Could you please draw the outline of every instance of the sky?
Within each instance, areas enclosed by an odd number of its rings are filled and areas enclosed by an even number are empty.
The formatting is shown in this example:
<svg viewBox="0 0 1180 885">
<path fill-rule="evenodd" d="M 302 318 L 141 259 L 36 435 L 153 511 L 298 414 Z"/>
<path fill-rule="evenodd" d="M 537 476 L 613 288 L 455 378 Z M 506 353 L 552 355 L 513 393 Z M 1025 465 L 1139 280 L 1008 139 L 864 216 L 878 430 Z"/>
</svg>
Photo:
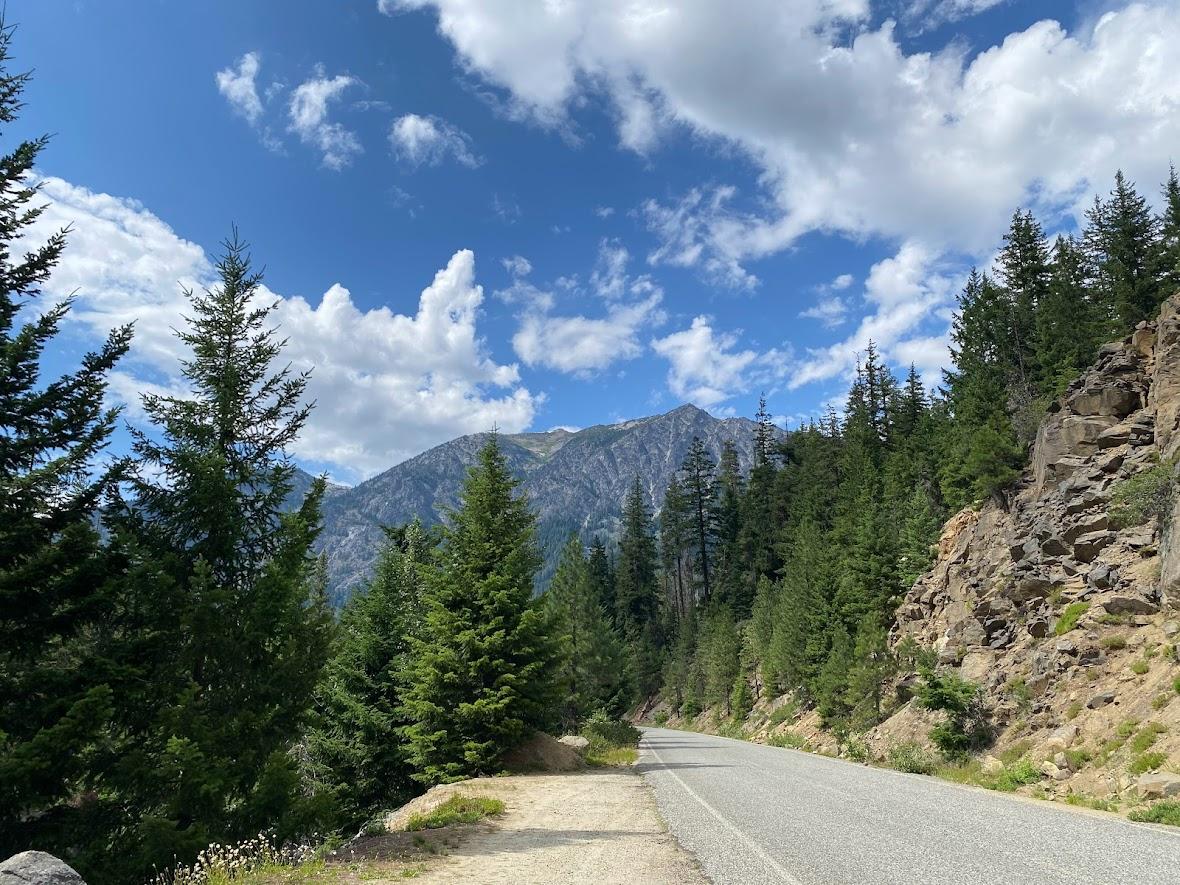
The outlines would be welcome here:
<svg viewBox="0 0 1180 885">
<path fill-rule="evenodd" d="M 358 482 L 449 438 L 496 427 L 505 432 L 588 426 L 663 412 L 689 401 L 720 416 L 752 415 L 762 392 L 783 424 L 794 426 L 840 401 L 870 339 L 900 374 L 912 364 L 932 386 L 946 363 L 950 314 L 969 267 L 990 265 L 1014 209 L 1031 207 L 1049 232 L 1072 231 L 1121 167 L 1154 202 L 1180 143 L 1180 0 L 1116 3 L 999 0 L 288 0 L 7 0 L 7 20 L 17 25 L 12 69 L 34 71 L 21 117 L 2 133 L 6 151 L 20 138 L 53 133 L 35 171 L 49 206 L 30 237 L 70 224 L 67 253 L 46 290 L 49 299 L 74 294 L 75 309 L 46 362 L 65 371 L 117 323 L 136 320 L 136 344 L 112 378 L 110 395 L 136 423 L 143 390 L 184 392 L 175 329 L 184 323 L 184 289 L 213 283 L 215 256 L 236 225 L 260 267 L 293 367 L 313 370 L 308 392 L 317 407 L 293 454 L 303 466 L 344 482 Z"/>
</svg>

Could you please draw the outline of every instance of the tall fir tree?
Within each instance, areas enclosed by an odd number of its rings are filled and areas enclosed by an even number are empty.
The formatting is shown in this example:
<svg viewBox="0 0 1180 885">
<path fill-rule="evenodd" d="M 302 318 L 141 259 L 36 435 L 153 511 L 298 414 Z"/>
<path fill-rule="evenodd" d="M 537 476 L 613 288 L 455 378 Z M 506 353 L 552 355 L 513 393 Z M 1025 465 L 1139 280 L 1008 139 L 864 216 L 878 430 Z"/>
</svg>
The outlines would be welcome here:
<svg viewBox="0 0 1180 885">
<path fill-rule="evenodd" d="M 713 558 L 718 529 L 717 522 L 717 494 L 715 470 L 716 466 L 700 438 L 694 436 L 680 469 L 681 482 L 687 504 L 692 534 L 694 571 L 700 579 L 698 601 L 709 601 L 712 591 Z"/>
<path fill-rule="evenodd" d="M 104 406 L 108 375 L 130 346 L 130 326 L 114 330 L 98 350 L 82 355 L 78 369 L 47 381 L 43 377 L 46 347 L 59 342 L 58 333 L 71 308 L 72 299 L 41 306 L 41 288 L 61 259 L 67 234 L 61 230 L 39 245 L 22 239 L 44 210 L 28 178 L 48 140 L 42 137 L 20 143 L 0 161 L 0 855 L 9 855 L 34 845 L 76 860 L 78 844 L 87 837 L 83 796 L 101 787 L 115 702 L 108 662 L 95 660 L 101 652 L 96 640 L 112 613 L 111 582 L 116 565 L 100 542 L 94 517 L 120 477 L 121 462 L 102 457 L 118 415 Z M 16 121 L 29 74 L 12 74 L 9 68 L 13 29 L 0 22 L 0 123 L 6 128 Z"/>
<path fill-rule="evenodd" d="M 1163 290 L 1162 298 L 1170 297 L 1180 291 L 1180 179 L 1174 165 L 1170 165 L 1168 177 L 1163 187 L 1163 211 L 1160 221 L 1160 242 L 1159 271 Z"/>
<path fill-rule="evenodd" d="M 535 544 L 535 518 L 509 470 L 495 434 L 481 450 L 444 532 L 438 562 L 426 571 L 421 637 L 414 637 L 403 709 L 410 723 L 403 731 L 410 760 L 421 782 L 435 783 L 496 771 L 501 756 L 535 729 L 552 721 L 557 689 L 555 670 L 561 656 L 541 600 L 533 598 L 534 580 L 541 562 Z"/>
<path fill-rule="evenodd" d="M 1043 394 L 1054 399 L 1061 395 L 1069 384 L 1092 362 L 1106 328 L 1101 307 L 1096 302 L 1090 283 L 1090 268 L 1086 255 L 1073 237 L 1059 236 L 1054 244 L 1048 284 L 1037 313 L 1037 341 L 1036 352 Z"/>
<path fill-rule="evenodd" d="M 624 501 L 615 578 L 616 623 L 628 645 L 637 689 L 644 696 L 658 687 L 663 639 L 659 591 L 657 547 L 645 493 L 640 479 L 637 475 Z"/>
<path fill-rule="evenodd" d="M 1164 295 L 1158 273 L 1161 266 L 1159 231 L 1159 221 L 1151 212 L 1146 200 L 1120 170 L 1116 174 L 1114 187 L 1105 201 L 1096 197 L 1093 207 L 1088 211 L 1084 242 L 1097 273 L 1097 289 L 1106 306 L 1111 323 L 1109 330 L 1112 336 L 1151 316 Z"/>
<path fill-rule="evenodd" d="M 217 263 L 218 285 L 201 292 L 186 291 L 192 313 L 186 330 L 176 333 L 191 355 L 181 364 L 189 396 L 143 395 L 143 409 L 154 431 L 131 429 L 139 471 L 130 478 L 135 499 L 116 523 L 117 534 L 132 538 L 144 580 L 130 582 L 130 610 L 154 612 L 157 659 L 145 663 L 142 678 L 156 686 L 153 714 L 134 725 L 144 730 L 123 762 L 132 803 L 146 823 L 140 829 L 143 863 L 161 868 L 193 856 L 211 840 L 236 839 L 271 826 L 288 835 L 309 813 L 290 750 L 306 720 L 316 681 L 326 658 L 331 623 L 323 579 L 311 549 L 320 528 L 321 478 L 292 513 L 286 509 L 294 467 L 287 454 L 310 412 L 303 400 L 307 376 L 273 366 L 285 344 L 267 324 L 274 305 L 259 302 L 261 280 L 236 232 Z M 127 630 L 128 653 L 140 647 L 139 629 Z"/>
</svg>

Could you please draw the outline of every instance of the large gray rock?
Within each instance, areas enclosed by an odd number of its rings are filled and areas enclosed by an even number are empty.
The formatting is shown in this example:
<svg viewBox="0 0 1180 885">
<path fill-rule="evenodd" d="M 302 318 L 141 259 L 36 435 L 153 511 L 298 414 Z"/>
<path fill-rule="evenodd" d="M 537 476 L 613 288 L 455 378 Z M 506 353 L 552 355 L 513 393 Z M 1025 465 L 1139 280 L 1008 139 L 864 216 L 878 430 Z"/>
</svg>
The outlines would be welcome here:
<svg viewBox="0 0 1180 885">
<path fill-rule="evenodd" d="M 1118 594 L 1103 601 L 1102 606 L 1106 612 L 1112 615 L 1130 614 L 1145 615 L 1156 613 L 1159 609 L 1154 603 L 1141 596 L 1130 594 Z"/>
<path fill-rule="evenodd" d="M 1067 405 L 1077 414 L 1083 416 L 1096 416 L 1113 417 L 1121 420 L 1139 408 L 1141 403 L 1139 393 L 1127 385 L 1105 383 L 1091 386 L 1072 396 Z"/>
<path fill-rule="evenodd" d="M 585 751 L 590 742 L 587 738 L 579 735 L 565 735 L 558 739 L 560 743 L 573 748 L 579 751 Z"/>
<path fill-rule="evenodd" d="M 1141 775 L 1136 782 L 1136 788 L 1141 798 L 1168 798 L 1180 796 L 1180 775 L 1173 774 L 1168 772 L 1154 772 Z"/>
<path fill-rule="evenodd" d="M 32 850 L 19 853 L 0 863 L 0 885 L 85 885 L 84 880 L 75 870 L 63 861 L 52 855 L 44 852 Z"/>
</svg>

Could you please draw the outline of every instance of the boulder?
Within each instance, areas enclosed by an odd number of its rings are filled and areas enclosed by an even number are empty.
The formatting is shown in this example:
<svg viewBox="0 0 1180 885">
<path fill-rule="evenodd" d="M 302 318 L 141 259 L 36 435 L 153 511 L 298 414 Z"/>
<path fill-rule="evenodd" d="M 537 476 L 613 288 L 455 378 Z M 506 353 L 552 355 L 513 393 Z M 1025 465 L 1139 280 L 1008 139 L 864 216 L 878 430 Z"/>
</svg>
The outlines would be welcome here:
<svg viewBox="0 0 1180 885">
<path fill-rule="evenodd" d="M 1115 698 L 1115 692 L 1107 690 L 1099 693 L 1095 695 L 1087 702 L 1086 706 L 1091 709 L 1099 709 L 1113 702 Z"/>
<path fill-rule="evenodd" d="M 1077 647 L 1074 642 L 1068 639 L 1060 639 L 1056 642 L 1055 647 L 1056 651 L 1063 654 L 1072 655 L 1077 655 Z"/>
<path fill-rule="evenodd" d="M 590 743 L 588 739 L 579 735 L 564 735 L 558 739 L 560 743 L 570 747 L 581 752 L 586 750 Z"/>
<path fill-rule="evenodd" d="M 1162 626 L 1162 630 L 1166 638 L 1172 638 L 1180 634 L 1180 621 L 1172 620 L 1168 620 Z"/>
<path fill-rule="evenodd" d="M 1118 571 L 1109 567 L 1104 564 L 1100 564 L 1091 569 L 1087 576 L 1087 583 L 1091 586 L 1099 590 L 1105 590 L 1110 589 L 1117 583 L 1118 577 Z"/>
<path fill-rule="evenodd" d="M 1062 781 L 1066 780 L 1071 776 L 1071 772 L 1067 769 L 1061 769 L 1051 761 L 1046 761 L 1041 764 L 1040 770 L 1043 775 L 1051 778 L 1057 781 Z"/>
<path fill-rule="evenodd" d="M 1067 404 L 1077 415 L 1113 417 L 1121 420 L 1137 410 L 1141 404 L 1139 393 L 1123 383 L 1117 384 L 1101 384 L 1089 386 L 1069 399 Z"/>
<path fill-rule="evenodd" d="M 1093 561 L 1103 549 L 1110 545 L 1116 536 L 1111 532 L 1105 531 L 1096 531 L 1079 536 L 1074 542 L 1073 553 L 1074 557 L 1081 562 L 1088 563 Z"/>
<path fill-rule="evenodd" d="M 1067 723 L 1055 729 L 1050 734 L 1047 741 L 1052 742 L 1060 742 L 1061 749 L 1068 748 L 1078 736 L 1080 732 L 1079 727 L 1072 723 Z"/>
<path fill-rule="evenodd" d="M 1067 542 L 1072 544 L 1082 536 L 1094 532 L 1104 532 L 1110 528 L 1110 523 L 1108 515 L 1100 512 L 1084 516 L 1077 520 L 1073 525 L 1066 528 L 1062 534 L 1062 538 Z"/>
<path fill-rule="evenodd" d="M 1153 614 L 1159 611 L 1159 607 L 1149 600 L 1141 596 L 1133 594 L 1118 594 L 1104 600 L 1101 604 L 1105 611 L 1112 615 L 1128 614 L 1141 615 Z"/>
<path fill-rule="evenodd" d="M 1036 638 L 1042 638 L 1048 635 L 1050 627 L 1048 620 L 1042 617 L 1038 617 L 1032 619 L 1027 622 L 1026 627 L 1027 632 L 1032 636 Z"/>
<path fill-rule="evenodd" d="M 85 885 L 84 880 L 75 870 L 63 861 L 52 855 L 44 852 L 32 850 L 14 855 L 0 864 L 0 885 Z"/>
<path fill-rule="evenodd" d="M 993 755 L 985 755 L 981 761 L 981 770 L 986 774 L 994 774 L 998 773 L 1004 769 L 1004 763 Z"/>
<path fill-rule="evenodd" d="M 1180 776 L 1169 772 L 1154 772 L 1141 775 L 1136 782 L 1136 788 L 1140 797 L 1145 799 L 1158 798 L 1170 798 L 1180 796 Z"/>
<path fill-rule="evenodd" d="M 1133 432 L 1131 427 L 1125 424 L 1118 424 L 1102 432 L 1095 441 L 1099 449 L 1115 448 L 1130 442 Z"/>
</svg>

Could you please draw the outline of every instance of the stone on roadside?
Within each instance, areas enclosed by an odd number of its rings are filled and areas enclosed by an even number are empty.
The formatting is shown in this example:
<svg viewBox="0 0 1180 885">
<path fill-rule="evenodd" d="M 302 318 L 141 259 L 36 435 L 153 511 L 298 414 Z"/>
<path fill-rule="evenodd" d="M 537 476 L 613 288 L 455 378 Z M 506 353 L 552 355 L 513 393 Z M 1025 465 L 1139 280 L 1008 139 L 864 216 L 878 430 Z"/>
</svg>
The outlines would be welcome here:
<svg viewBox="0 0 1180 885">
<path fill-rule="evenodd" d="M 1141 775 L 1136 782 L 1136 788 L 1141 798 L 1169 798 L 1180 796 L 1180 776 L 1169 772 L 1152 772 Z"/>
<path fill-rule="evenodd" d="M 558 739 L 559 743 L 563 744 L 581 752 L 586 750 L 590 743 L 588 739 L 579 735 L 565 735 Z"/>
<path fill-rule="evenodd" d="M 85 885 L 84 880 L 72 867 L 53 855 L 39 851 L 32 850 L 19 853 L 0 863 L 0 885 Z"/>
</svg>

